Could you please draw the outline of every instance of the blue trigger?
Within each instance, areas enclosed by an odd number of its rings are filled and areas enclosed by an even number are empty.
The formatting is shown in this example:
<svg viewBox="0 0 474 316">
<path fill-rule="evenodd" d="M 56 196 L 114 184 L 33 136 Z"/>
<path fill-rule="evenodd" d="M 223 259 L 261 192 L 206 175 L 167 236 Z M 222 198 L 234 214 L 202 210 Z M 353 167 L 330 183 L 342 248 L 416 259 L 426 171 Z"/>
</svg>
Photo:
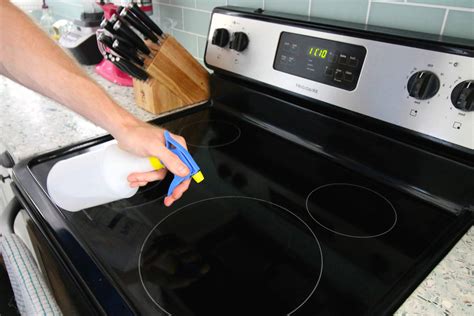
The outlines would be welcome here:
<svg viewBox="0 0 474 316">
<path fill-rule="evenodd" d="M 175 140 L 173 139 L 168 131 L 165 131 L 164 134 L 166 144 L 166 148 L 178 156 L 181 161 L 187 166 L 190 171 L 190 173 L 184 177 L 182 177 L 175 175 L 169 187 L 167 195 L 170 196 L 174 190 L 179 184 L 195 175 L 200 172 L 200 169 L 196 162 L 185 148 Z"/>
</svg>

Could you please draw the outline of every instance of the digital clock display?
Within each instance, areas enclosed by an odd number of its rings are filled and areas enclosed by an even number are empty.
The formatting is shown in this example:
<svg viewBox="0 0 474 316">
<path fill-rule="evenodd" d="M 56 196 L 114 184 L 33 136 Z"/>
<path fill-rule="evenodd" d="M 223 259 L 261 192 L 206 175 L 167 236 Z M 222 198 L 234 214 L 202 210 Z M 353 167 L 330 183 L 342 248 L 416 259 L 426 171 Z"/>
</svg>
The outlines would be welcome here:
<svg viewBox="0 0 474 316">
<path fill-rule="evenodd" d="M 279 41 L 274 61 L 273 68 L 278 71 L 286 73 L 316 82 L 350 91 L 356 89 L 364 60 L 366 55 L 366 49 L 362 46 L 316 37 L 286 32 L 282 32 Z"/>
<path fill-rule="evenodd" d="M 328 54 L 328 49 L 326 49 L 318 47 L 310 47 L 308 50 L 308 56 L 324 59 L 325 59 Z"/>
</svg>

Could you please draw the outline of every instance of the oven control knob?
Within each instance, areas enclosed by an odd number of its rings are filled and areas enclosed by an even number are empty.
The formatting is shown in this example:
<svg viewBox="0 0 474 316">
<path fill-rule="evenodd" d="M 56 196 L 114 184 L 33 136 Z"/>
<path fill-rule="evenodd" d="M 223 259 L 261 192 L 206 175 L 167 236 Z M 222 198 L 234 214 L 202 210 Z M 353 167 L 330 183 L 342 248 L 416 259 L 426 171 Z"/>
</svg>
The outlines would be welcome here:
<svg viewBox="0 0 474 316">
<path fill-rule="evenodd" d="M 230 48 L 239 52 L 241 52 L 247 48 L 249 41 L 247 34 L 243 32 L 237 32 L 233 34 L 233 38 L 230 44 Z"/>
<path fill-rule="evenodd" d="M 451 101 L 454 106 L 459 109 L 463 111 L 474 111 L 474 80 L 467 80 L 469 81 L 464 81 L 458 84 L 453 90 L 451 94 Z"/>
<path fill-rule="evenodd" d="M 409 80 L 407 85 L 407 89 L 410 96 L 415 98 L 419 100 L 425 100 L 430 98 L 434 96 L 438 91 L 440 86 L 440 82 L 438 78 L 434 73 L 427 71 L 419 71 L 412 75 Z"/>
<path fill-rule="evenodd" d="M 212 44 L 220 47 L 224 47 L 229 43 L 230 35 L 228 30 L 224 28 L 219 28 L 214 31 L 212 39 Z"/>
</svg>

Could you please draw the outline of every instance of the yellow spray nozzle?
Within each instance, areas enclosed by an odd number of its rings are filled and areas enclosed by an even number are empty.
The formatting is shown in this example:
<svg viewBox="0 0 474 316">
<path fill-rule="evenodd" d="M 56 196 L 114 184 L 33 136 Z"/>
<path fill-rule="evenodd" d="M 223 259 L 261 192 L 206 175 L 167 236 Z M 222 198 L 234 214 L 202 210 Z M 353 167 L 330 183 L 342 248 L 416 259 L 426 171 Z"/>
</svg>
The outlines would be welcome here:
<svg viewBox="0 0 474 316">
<path fill-rule="evenodd" d="M 154 157 L 149 157 L 149 161 L 152 167 L 156 170 L 157 170 L 161 169 L 165 167 L 158 158 Z M 204 179 L 204 177 L 201 171 L 199 171 L 193 175 L 192 176 L 192 177 L 196 183 L 199 183 L 203 181 Z"/>
<path fill-rule="evenodd" d="M 164 168 L 164 166 L 161 162 L 157 157 L 149 157 L 149 161 L 152 167 L 156 170 L 158 170 Z"/>
<path fill-rule="evenodd" d="M 204 177 L 201 171 L 198 171 L 197 173 L 192 176 L 192 177 L 196 183 L 199 183 L 203 181 L 204 179 Z"/>
</svg>

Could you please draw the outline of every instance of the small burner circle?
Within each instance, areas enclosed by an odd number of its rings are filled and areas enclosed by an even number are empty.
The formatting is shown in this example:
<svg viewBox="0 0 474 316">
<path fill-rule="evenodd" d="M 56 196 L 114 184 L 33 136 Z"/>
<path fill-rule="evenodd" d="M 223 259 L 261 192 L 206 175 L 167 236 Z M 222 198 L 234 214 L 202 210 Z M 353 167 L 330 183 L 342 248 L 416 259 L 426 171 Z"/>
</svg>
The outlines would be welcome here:
<svg viewBox="0 0 474 316">
<path fill-rule="evenodd" d="M 219 120 L 203 120 L 199 121 L 196 121 L 181 128 L 178 134 L 185 138 L 188 146 L 203 148 L 215 148 L 225 146 L 233 143 L 239 139 L 241 135 L 241 131 L 238 126 L 230 122 Z"/>
<path fill-rule="evenodd" d="M 173 304 L 166 296 L 169 291 L 179 290 L 173 296 L 184 293 L 183 304 L 201 304 L 196 308 L 203 314 L 215 314 L 222 307 L 234 306 L 235 310 L 225 312 L 232 315 L 240 314 L 239 309 L 253 310 L 260 312 L 266 308 L 272 309 L 276 298 L 286 297 L 285 303 L 281 303 L 286 309 L 285 314 L 290 315 L 303 306 L 312 296 L 319 284 L 323 269 L 323 258 L 321 246 L 314 232 L 299 216 L 282 206 L 265 200 L 242 196 L 222 196 L 197 201 L 174 210 L 154 226 L 146 237 L 140 250 L 138 262 L 138 270 L 141 283 L 150 300 L 166 314 L 171 315 L 168 306 L 164 305 L 163 301 Z M 295 260 L 303 261 L 308 273 L 315 272 L 314 279 L 297 273 Z M 245 290 L 241 291 L 241 285 L 245 283 Z M 179 259 L 181 255 L 185 255 L 183 262 Z M 252 294 L 254 290 L 263 295 Z"/>
<path fill-rule="evenodd" d="M 396 210 L 392 203 L 383 195 L 371 189 L 359 185 L 347 183 L 331 183 L 319 187 L 310 192 L 306 199 L 306 209 L 315 222 L 324 228 L 336 234 L 347 237 L 356 238 L 375 238 L 386 234 L 394 228 L 398 219 Z"/>
</svg>

